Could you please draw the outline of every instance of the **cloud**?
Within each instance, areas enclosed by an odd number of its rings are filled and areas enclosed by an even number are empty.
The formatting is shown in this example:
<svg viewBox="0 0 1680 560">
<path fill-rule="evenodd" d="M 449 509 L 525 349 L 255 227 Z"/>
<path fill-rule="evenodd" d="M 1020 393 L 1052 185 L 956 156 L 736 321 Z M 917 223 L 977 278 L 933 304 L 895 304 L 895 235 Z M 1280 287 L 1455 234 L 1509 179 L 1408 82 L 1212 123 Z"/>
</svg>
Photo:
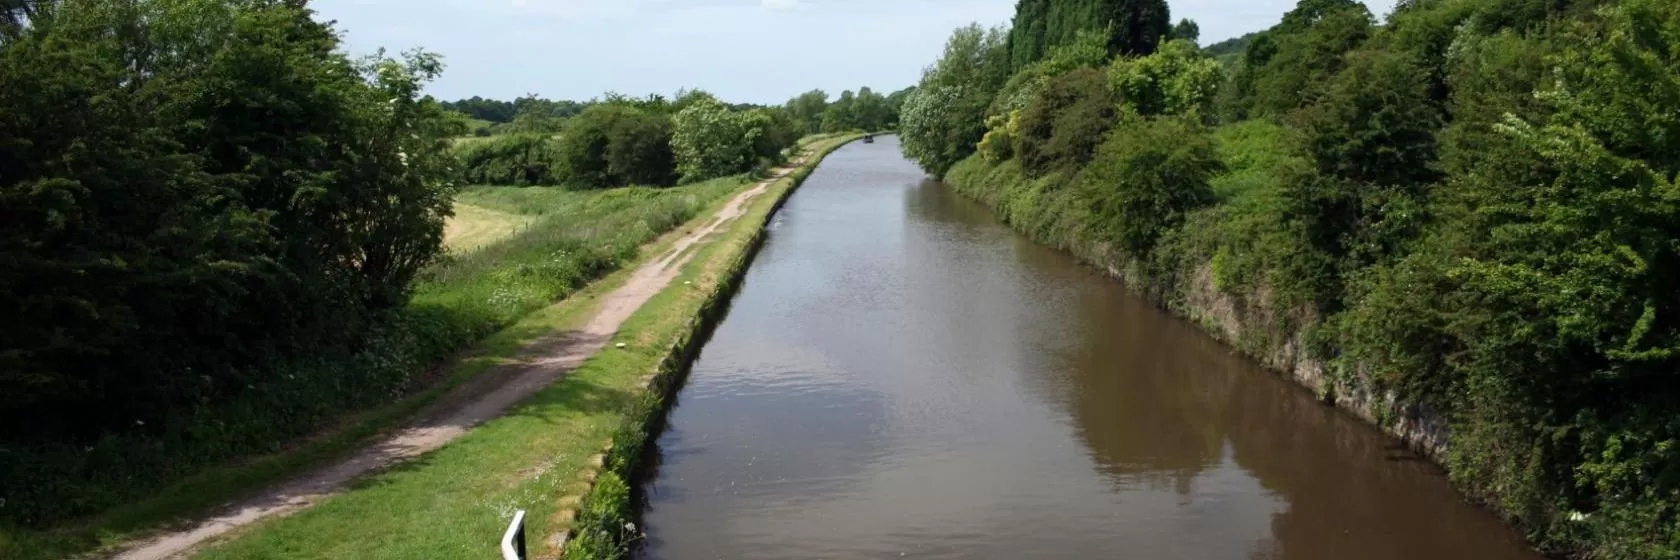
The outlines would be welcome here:
<svg viewBox="0 0 1680 560">
<path fill-rule="evenodd" d="M 800 0 L 761 0 L 761 6 L 768 9 L 773 9 L 782 10 L 799 8 L 803 5 Z"/>
</svg>

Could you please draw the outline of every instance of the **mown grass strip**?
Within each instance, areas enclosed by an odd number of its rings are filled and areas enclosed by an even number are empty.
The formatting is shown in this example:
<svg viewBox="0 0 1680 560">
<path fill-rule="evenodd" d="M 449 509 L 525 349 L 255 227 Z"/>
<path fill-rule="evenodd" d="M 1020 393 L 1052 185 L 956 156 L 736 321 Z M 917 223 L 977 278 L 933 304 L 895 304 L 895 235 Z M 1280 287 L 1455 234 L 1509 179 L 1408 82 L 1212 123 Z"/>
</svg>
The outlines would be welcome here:
<svg viewBox="0 0 1680 560">
<path fill-rule="evenodd" d="M 202 551 L 200 558 L 479 558 L 492 556 L 504 525 L 516 510 L 525 509 L 532 536 L 567 532 L 574 522 L 567 512 L 590 488 L 601 468 L 598 456 L 609 440 L 623 441 L 617 449 L 639 449 L 646 437 L 625 438 L 627 428 L 642 434 L 654 415 L 647 399 L 663 402 L 663 393 L 643 388 L 651 372 L 673 372 L 673 350 L 702 339 L 700 313 L 726 300 L 726 289 L 743 269 L 763 223 L 783 195 L 821 159 L 813 156 L 800 173 L 779 181 L 755 200 L 744 216 L 704 242 L 676 279 L 625 322 L 613 343 L 625 342 L 623 350 L 610 345 L 551 387 L 437 451 L 360 481 L 352 490 L 292 516 L 259 523 L 227 541 Z M 593 313 L 594 297 L 570 300 L 535 313 L 497 337 L 513 344 L 496 355 L 512 355 L 521 339 L 574 327 Z M 614 460 L 599 480 L 624 479 L 624 460 Z M 591 295 L 603 294 L 628 273 L 620 272 L 611 280 L 589 288 Z M 652 259 L 667 252 L 674 233 L 654 250 L 642 253 Z M 578 516 L 577 523 L 618 523 L 603 516 Z M 816 146 L 824 154 L 850 138 L 840 138 Z M 553 554 L 552 546 L 537 542 L 531 548 Z M 594 499 L 589 504 L 613 503 Z"/>
</svg>

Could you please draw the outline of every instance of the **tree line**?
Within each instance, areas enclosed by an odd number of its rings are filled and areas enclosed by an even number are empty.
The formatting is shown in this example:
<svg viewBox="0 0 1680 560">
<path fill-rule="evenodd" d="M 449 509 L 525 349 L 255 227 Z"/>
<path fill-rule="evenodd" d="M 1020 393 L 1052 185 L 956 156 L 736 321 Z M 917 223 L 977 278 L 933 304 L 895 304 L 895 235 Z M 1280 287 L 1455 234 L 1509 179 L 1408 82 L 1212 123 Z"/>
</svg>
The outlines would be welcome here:
<svg viewBox="0 0 1680 560">
<path fill-rule="evenodd" d="M 850 90 L 844 90 L 837 99 L 830 101 L 827 93 L 820 89 L 807 92 L 792 98 L 781 107 L 798 125 L 801 131 L 808 134 L 829 133 L 853 130 L 880 131 L 897 128 L 902 103 L 914 88 L 907 88 L 884 96 L 867 87 L 862 87 L 855 93 Z"/>
<path fill-rule="evenodd" d="M 549 129 L 534 133 L 513 133 L 465 145 L 458 150 L 463 166 L 463 178 L 467 183 L 521 186 L 554 185 L 595 188 L 630 185 L 669 186 L 741 173 L 777 164 L 803 134 L 787 112 L 776 109 L 729 105 L 701 90 L 688 90 L 669 100 L 657 95 L 640 98 L 612 95 L 589 104 L 584 110 Z"/>
<path fill-rule="evenodd" d="M 1525 528 L 1533 545 L 1551 553 L 1606 558 L 1673 558 L 1680 554 L 1680 360 L 1680 183 L 1680 5 L 1658 0 L 1408 0 L 1381 22 L 1354 0 L 1303 0 L 1270 29 L 1201 49 L 1191 39 L 1193 23 L 1167 28 L 1167 5 L 1159 0 L 1060 2 L 1021 0 L 1011 28 L 960 28 L 905 102 L 900 120 L 904 152 L 931 174 L 966 181 L 999 180 L 1016 187 L 997 202 L 1008 220 L 1045 239 L 1098 242 L 1151 279 L 1159 294 L 1180 293 L 1203 270 L 1226 293 L 1267 299 L 1282 327 L 1302 333 L 1331 379 L 1412 411 L 1434 411 L 1452 427 L 1445 467 L 1460 489 Z"/>
<path fill-rule="evenodd" d="M 533 127 L 520 124 L 536 121 L 528 111 L 545 111 L 543 104 L 531 104 L 514 116 L 512 132 L 459 148 L 466 183 L 522 186 L 555 185 L 594 188 L 629 185 L 670 186 L 767 168 L 781 161 L 785 152 L 806 134 L 896 128 L 900 104 L 909 95 L 909 88 L 885 97 L 864 86 L 856 94 L 848 90 L 831 103 L 821 89 L 804 93 L 777 107 L 725 103 L 703 90 L 686 90 L 669 99 L 658 94 L 636 99 L 612 93 L 587 103 L 574 116 L 552 118 L 549 126 Z"/>
</svg>

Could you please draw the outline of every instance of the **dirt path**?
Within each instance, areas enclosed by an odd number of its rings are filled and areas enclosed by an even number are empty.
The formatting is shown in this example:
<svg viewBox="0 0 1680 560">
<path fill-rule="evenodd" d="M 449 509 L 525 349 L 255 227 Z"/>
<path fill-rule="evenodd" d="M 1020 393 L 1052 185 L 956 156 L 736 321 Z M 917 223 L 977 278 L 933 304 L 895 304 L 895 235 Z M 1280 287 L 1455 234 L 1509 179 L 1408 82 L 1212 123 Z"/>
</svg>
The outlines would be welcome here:
<svg viewBox="0 0 1680 560">
<path fill-rule="evenodd" d="M 747 205 L 767 190 L 769 185 L 809 160 L 809 153 L 801 155 L 767 179 L 733 197 L 702 226 L 684 234 L 664 256 L 641 264 L 620 287 L 604 295 L 597 311 L 579 330 L 536 339 L 519 352 L 525 359 L 494 367 L 478 375 L 418 414 L 411 424 L 337 462 L 263 491 L 261 495 L 236 503 L 186 529 L 165 533 L 120 551 L 115 557 L 119 560 L 161 560 L 183 555 L 206 541 L 263 519 L 299 511 L 343 490 L 356 478 L 436 449 L 546 387 L 602 349 L 626 319 L 673 280 L 694 253 L 688 249 L 746 210 Z"/>
</svg>

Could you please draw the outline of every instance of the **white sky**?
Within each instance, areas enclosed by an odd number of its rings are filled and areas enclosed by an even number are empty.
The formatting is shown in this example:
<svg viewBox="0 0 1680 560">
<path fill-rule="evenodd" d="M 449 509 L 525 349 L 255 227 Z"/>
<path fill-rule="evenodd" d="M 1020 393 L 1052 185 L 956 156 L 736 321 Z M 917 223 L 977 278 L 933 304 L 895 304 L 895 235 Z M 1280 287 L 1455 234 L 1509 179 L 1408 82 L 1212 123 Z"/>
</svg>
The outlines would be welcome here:
<svg viewBox="0 0 1680 560">
<path fill-rule="evenodd" d="M 699 87 L 734 102 L 779 103 L 801 92 L 820 87 L 836 97 L 842 90 L 868 86 L 886 93 L 915 83 L 922 68 L 936 58 L 951 30 L 966 23 L 1007 24 L 1016 0 L 316 0 L 310 4 L 321 19 L 336 20 L 351 53 L 364 54 L 383 47 L 396 52 L 418 46 L 443 55 L 447 71 L 428 91 L 446 101 L 475 95 L 506 100 L 531 92 L 548 98 L 584 100 L 611 90 L 636 96 Z M 1199 22 L 1203 45 L 1269 27 L 1296 3 L 1292 0 L 1170 0 L 1173 21 L 1187 17 Z M 1390 11 L 1395 0 L 1364 0 L 1379 18 Z"/>
</svg>

